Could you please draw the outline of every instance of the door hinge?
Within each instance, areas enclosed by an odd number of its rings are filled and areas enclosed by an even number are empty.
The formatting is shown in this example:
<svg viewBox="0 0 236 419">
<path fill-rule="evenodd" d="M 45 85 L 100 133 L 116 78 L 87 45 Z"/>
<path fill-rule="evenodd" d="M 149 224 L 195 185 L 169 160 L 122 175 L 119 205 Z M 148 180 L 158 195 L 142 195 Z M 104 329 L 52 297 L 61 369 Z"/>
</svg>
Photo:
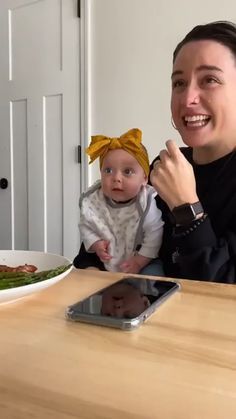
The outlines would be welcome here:
<svg viewBox="0 0 236 419">
<path fill-rule="evenodd" d="M 77 147 L 77 159 L 78 163 L 81 163 L 81 147 L 79 144 Z"/>
<path fill-rule="evenodd" d="M 77 17 L 80 18 L 81 16 L 81 1 L 79 0 L 77 0 Z"/>
</svg>

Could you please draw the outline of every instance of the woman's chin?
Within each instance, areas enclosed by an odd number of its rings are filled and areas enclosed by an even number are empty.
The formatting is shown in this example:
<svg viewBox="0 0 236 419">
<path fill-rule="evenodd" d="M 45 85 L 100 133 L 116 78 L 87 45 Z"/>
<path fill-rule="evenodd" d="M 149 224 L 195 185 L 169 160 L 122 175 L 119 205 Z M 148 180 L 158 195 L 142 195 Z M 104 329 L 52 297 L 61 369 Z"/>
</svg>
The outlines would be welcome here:
<svg viewBox="0 0 236 419">
<path fill-rule="evenodd" d="M 195 148 L 202 147 L 210 145 L 211 142 L 209 134 L 208 135 L 198 132 L 194 131 L 196 132 L 186 133 L 188 134 L 185 133 L 181 136 L 183 143 L 192 148 Z"/>
</svg>

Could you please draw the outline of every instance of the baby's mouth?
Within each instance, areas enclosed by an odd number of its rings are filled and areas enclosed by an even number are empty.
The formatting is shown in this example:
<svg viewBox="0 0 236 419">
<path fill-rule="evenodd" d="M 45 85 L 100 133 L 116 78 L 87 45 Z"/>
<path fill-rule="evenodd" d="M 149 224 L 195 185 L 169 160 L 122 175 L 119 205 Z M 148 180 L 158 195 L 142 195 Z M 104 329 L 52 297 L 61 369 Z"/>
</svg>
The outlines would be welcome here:
<svg viewBox="0 0 236 419">
<path fill-rule="evenodd" d="M 184 125 L 187 127 L 203 127 L 207 125 L 211 118 L 211 116 L 209 115 L 205 115 L 201 114 L 199 115 L 185 116 L 182 118 L 183 120 Z"/>
</svg>

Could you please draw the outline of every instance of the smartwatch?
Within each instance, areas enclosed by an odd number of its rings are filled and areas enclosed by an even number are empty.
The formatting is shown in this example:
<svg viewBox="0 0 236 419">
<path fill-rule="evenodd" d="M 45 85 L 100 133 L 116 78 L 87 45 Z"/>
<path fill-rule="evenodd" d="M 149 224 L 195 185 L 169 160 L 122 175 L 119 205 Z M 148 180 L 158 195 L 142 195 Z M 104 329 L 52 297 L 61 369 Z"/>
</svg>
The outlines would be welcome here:
<svg viewBox="0 0 236 419">
<path fill-rule="evenodd" d="M 204 215 L 204 210 L 200 202 L 199 201 L 192 204 L 188 203 L 178 206 L 173 208 L 172 213 L 174 217 L 175 221 L 177 225 L 188 225 L 192 223 L 194 221 L 200 217 L 197 216 L 201 215 L 199 214 Z"/>
</svg>

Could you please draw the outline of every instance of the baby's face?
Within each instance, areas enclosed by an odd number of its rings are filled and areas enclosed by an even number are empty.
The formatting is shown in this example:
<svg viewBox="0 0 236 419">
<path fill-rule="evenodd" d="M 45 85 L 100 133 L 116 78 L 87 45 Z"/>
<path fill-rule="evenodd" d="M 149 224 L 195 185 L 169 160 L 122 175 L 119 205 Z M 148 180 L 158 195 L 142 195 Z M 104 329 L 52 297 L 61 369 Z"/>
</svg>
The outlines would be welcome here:
<svg viewBox="0 0 236 419">
<path fill-rule="evenodd" d="M 135 158 L 125 150 L 121 149 L 117 149 L 113 150 L 110 150 L 105 157 L 101 169 L 101 183 L 103 194 L 117 202 L 125 202 L 137 196 L 142 186 L 147 183 L 147 178 L 143 169 Z"/>
<path fill-rule="evenodd" d="M 140 293 L 140 291 L 128 284 L 115 284 L 103 293 L 102 300 L 102 305 L 101 312 L 103 315 L 121 318 L 133 318 L 137 316 L 143 312 L 150 304 L 148 298 Z"/>
</svg>

